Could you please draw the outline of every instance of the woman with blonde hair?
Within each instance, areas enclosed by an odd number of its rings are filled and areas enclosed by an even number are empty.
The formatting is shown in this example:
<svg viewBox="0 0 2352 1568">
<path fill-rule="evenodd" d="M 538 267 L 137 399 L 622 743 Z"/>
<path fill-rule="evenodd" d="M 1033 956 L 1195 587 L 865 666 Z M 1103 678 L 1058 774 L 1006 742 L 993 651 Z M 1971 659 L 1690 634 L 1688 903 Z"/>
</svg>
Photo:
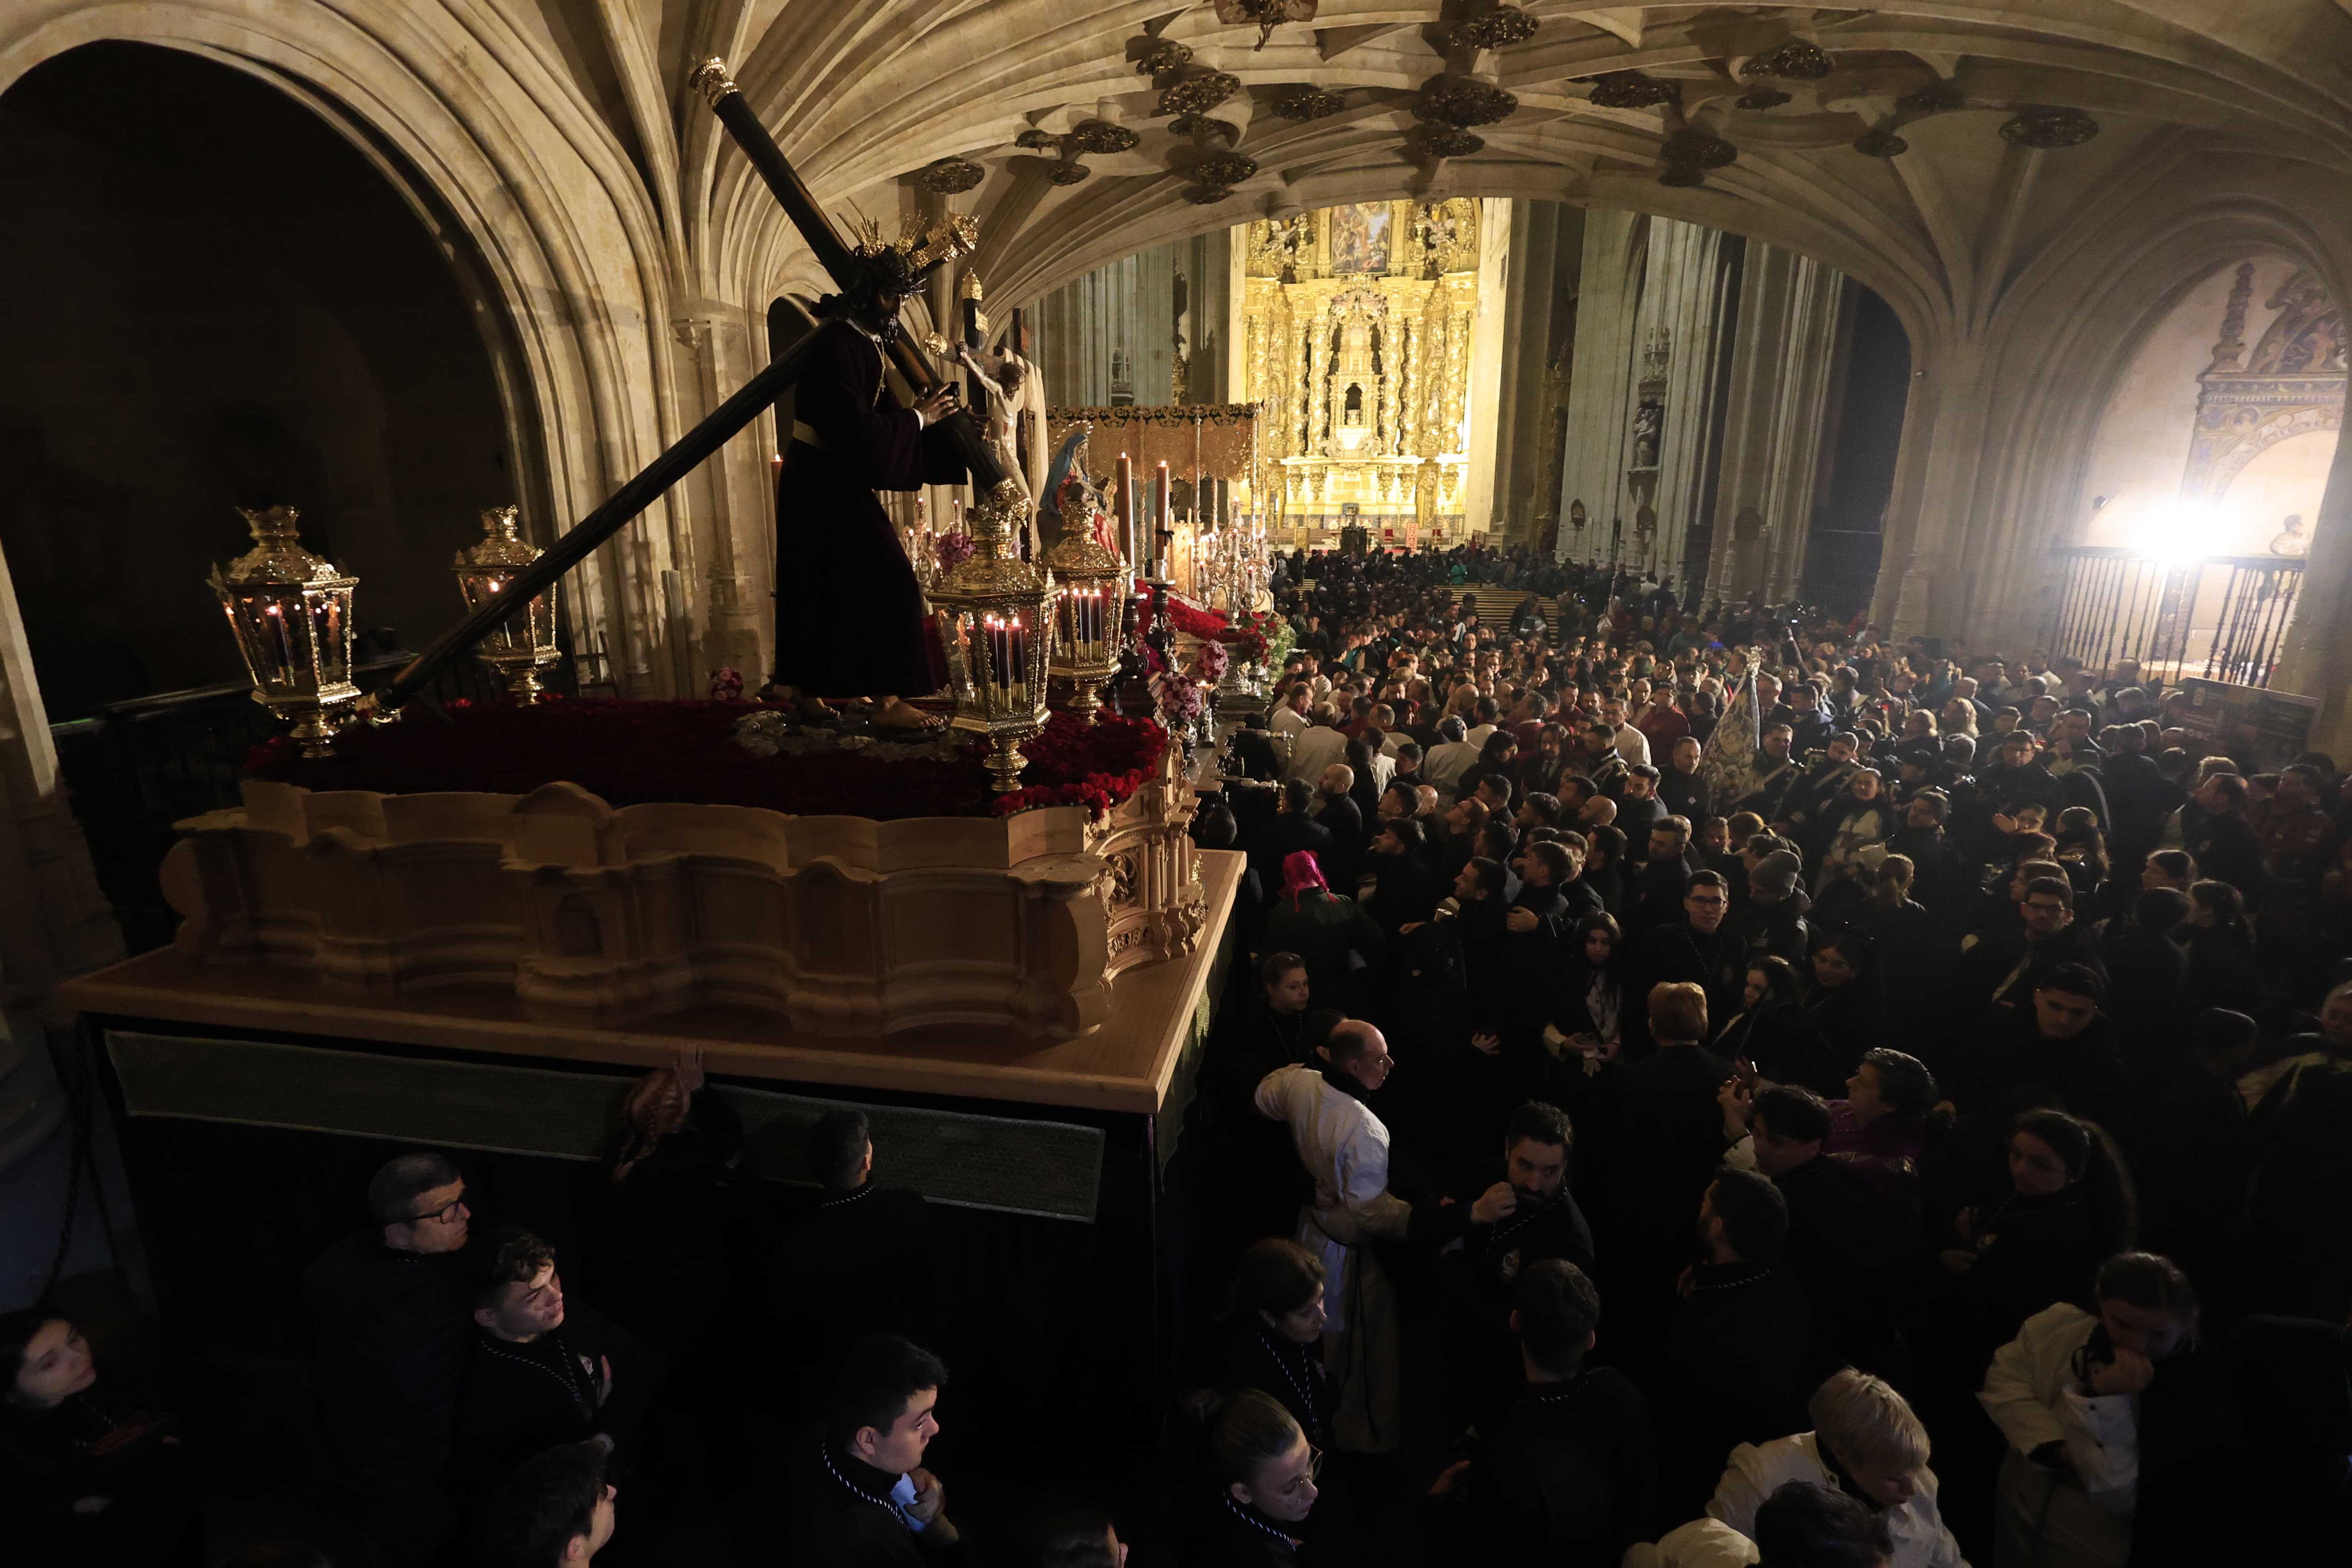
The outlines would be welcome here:
<svg viewBox="0 0 2352 1568">
<path fill-rule="evenodd" d="M 1939 1517 L 1937 1478 L 1928 1468 L 1930 1443 L 1926 1428 L 1900 1394 L 1881 1379 L 1847 1368 L 1834 1373 L 1817 1389 L 1807 1405 L 1813 1429 L 1764 1443 L 1738 1445 L 1706 1509 L 1707 1515 L 1752 1538 L 1758 1510 L 1780 1487 L 1798 1481 L 1860 1497 L 1879 1512 L 1888 1526 L 1894 1547 L 1887 1568 L 1956 1568 L 1964 1562 L 1958 1543 Z"/>
</svg>

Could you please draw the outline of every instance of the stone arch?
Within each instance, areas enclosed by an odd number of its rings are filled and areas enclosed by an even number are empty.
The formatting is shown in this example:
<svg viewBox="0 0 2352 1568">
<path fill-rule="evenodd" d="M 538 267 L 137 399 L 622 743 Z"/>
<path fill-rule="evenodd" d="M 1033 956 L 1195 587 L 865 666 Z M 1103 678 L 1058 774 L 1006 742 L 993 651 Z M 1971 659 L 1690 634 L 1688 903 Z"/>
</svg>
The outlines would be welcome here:
<svg viewBox="0 0 2352 1568">
<path fill-rule="evenodd" d="M 0 92 L 40 62 L 89 42 L 127 41 L 184 50 L 256 76 L 305 104 L 359 148 L 455 259 L 461 247 L 510 333 L 513 353 L 495 353 L 519 463 L 536 468 L 534 535 L 544 542 L 586 513 L 676 436 L 677 391 L 664 334 L 670 289 L 658 221 L 622 149 L 580 100 L 575 85 L 511 34 L 464 31 L 447 11 L 373 0 L 342 9 L 275 6 L 263 0 L 180 0 L 179 4 L 79 9 L 60 5 L 0 21 Z M 617 669 L 662 670 L 668 663 L 647 646 L 660 570 L 690 564 L 681 496 L 675 494 L 646 512 L 635 561 L 617 541 L 567 578 L 575 626 L 604 633 Z"/>
<path fill-rule="evenodd" d="M 2352 242 L 2300 173 L 2200 155 L 2152 165 L 2139 176 L 2168 194 L 2163 203 L 2129 190 L 2073 216 L 2063 232 L 2032 258 L 1973 332 L 1941 321 L 1932 341 L 1914 340 L 1922 363 L 1908 413 L 1874 616 L 1902 630 L 1958 627 L 1973 640 L 2030 640 L 2042 623 L 2055 521 L 2075 515 L 2089 433 L 2140 344 L 2197 281 L 2255 251 L 2282 256 L 2332 281 Z"/>
</svg>

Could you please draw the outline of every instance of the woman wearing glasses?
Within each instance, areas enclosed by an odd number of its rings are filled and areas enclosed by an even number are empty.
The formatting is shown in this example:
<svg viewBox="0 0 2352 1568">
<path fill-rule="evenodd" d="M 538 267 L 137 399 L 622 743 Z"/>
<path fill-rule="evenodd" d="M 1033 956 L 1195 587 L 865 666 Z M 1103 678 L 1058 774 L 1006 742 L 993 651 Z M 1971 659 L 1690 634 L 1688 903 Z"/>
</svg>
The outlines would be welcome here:
<svg viewBox="0 0 2352 1568">
<path fill-rule="evenodd" d="M 1323 1458 L 1280 1402 L 1255 1389 L 1243 1389 L 1215 1407 L 1209 1431 L 1209 1449 L 1223 1489 L 1200 1510 L 1181 1559 L 1182 1568 L 1290 1568 L 1300 1562 L 1307 1522 L 1318 1498 L 1317 1479 Z"/>
</svg>

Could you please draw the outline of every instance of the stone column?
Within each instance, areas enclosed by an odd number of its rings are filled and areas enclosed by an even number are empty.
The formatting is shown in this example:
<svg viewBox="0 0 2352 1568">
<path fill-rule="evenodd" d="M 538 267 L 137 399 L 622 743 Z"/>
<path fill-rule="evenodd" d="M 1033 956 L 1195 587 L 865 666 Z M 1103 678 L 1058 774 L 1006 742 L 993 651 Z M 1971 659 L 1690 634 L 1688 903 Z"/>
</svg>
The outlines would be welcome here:
<svg viewBox="0 0 2352 1568">
<path fill-rule="evenodd" d="M 1960 624 L 1966 579 L 1959 558 L 1979 478 L 1986 422 L 1986 352 L 1981 339 L 1915 342 L 1915 378 L 1906 407 L 1871 618 L 1898 638 L 1916 635 L 1960 635 L 1975 642 L 1983 627 Z"/>
<path fill-rule="evenodd" d="M 48 1067 L 38 1010 L 50 989 L 65 979 L 122 957 L 121 931 L 97 883 L 84 838 L 68 804 L 10 574 L 0 558 L 0 1168 L 40 1143 L 57 1126 L 64 1107 Z"/>
<path fill-rule="evenodd" d="M 1507 321 L 1506 287 L 1517 263 L 1511 252 L 1513 201 L 1488 197 L 1479 201 L 1479 263 L 1476 313 L 1473 321 L 1467 374 L 1464 525 L 1465 532 L 1502 531 L 1507 521 L 1506 511 L 1497 510 L 1498 420 L 1503 390 L 1504 342 Z"/>
<path fill-rule="evenodd" d="M 1760 589 L 1769 603 L 1790 595 L 1800 575 L 1821 464 L 1821 444 L 1839 339 L 1839 309 L 1845 281 L 1840 273 L 1815 259 L 1752 241 L 1746 248 L 1725 418 L 1707 593 L 1729 600 Z"/>
<path fill-rule="evenodd" d="M 2352 439 L 2339 439 L 2312 533 L 2303 584 L 2280 667 L 2271 684 L 2274 689 L 2316 697 L 2320 704 L 2308 739 L 2311 747 L 2342 760 L 2352 755 Z"/>
<path fill-rule="evenodd" d="M 1730 322 L 1725 305 L 1731 277 L 1721 230 L 1663 219 L 1653 225 L 1643 309 L 1645 327 L 1664 330 L 1671 344 L 1660 446 L 1655 505 L 1659 525 L 1652 553 L 1654 571 L 1682 576 L 1685 542 L 1704 504 L 1706 473 L 1716 437 L 1716 392 Z M 1626 559 L 1638 560 L 1629 521 Z"/>
<path fill-rule="evenodd" d="M 1626 451 L 1640 345 L 1637 329 L 1652 219 L 1619 211 L 1587 211 L 1583 223 L 1579 305 L 1559 503 L 1561 558 L 1590 561 L 1608 558 L 1612 520 L 1621 516 L 1631 528 L 1631 504 L 1625 490 Z M 1590 517 L 1580 534 L 1569 522 L 1572 505 L 1580 501 Z"/>
<path fill-rule="evenodd" d="M 1554 201 L 1512 201 L 1511 255 L 1506 293 L 1495 487 L 1496 511 L 1504 540 L 1514 542 L 1530 538 L 1529 527 L 1540 510 L 1541 455 L 1550 412 L 1546 382 L 1559 317 L 1566 312 L 1567 297 L 1560 287 L 1560 246 L 1564 233 L 1571 245 L 1578 239 L 1577 211 Z"/>
</svg>

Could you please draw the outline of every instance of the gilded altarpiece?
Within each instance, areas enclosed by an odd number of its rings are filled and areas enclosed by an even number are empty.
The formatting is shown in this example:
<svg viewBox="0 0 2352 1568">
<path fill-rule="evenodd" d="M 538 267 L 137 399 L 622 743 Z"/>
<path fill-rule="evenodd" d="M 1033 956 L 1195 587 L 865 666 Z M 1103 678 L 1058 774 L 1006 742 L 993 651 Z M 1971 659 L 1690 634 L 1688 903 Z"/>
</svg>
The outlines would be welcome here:
<svg viewBox="0 0 2352 1568">
<path fill-rule="evenodd" d="M 1288 534 L 1362 526 L 1388 542 L 1406 544 L 1462 531 L 1468 480 L 1466 425 L 1478 275 L 1478 209 L 1470 198 L 1425 205 L 1410 199 L 1339 207 L 1252 223 L 1246 228 L 1245 358 L 1250 400 L 1261 405 L 1260 454 L 1269 482 L 1258 511 L 1268 529 Z"/>
<path fill-rule="evenodd" d="M 2347 385 L 2347 335 L 2344 313 L 2317 278 L 2298 269 L 2264 303 L 2276 313 L 2250 354 L 2243 338 L 2256 268 L 2250 261 L 2238 268 L 2211 363 L 2200 376 L 2196 426 L 2182 487 L 2184 498 L 2221 497 L 2239 472 L 2266 448 L 2298 434 L 2341 429 Z"/>
</svg>

